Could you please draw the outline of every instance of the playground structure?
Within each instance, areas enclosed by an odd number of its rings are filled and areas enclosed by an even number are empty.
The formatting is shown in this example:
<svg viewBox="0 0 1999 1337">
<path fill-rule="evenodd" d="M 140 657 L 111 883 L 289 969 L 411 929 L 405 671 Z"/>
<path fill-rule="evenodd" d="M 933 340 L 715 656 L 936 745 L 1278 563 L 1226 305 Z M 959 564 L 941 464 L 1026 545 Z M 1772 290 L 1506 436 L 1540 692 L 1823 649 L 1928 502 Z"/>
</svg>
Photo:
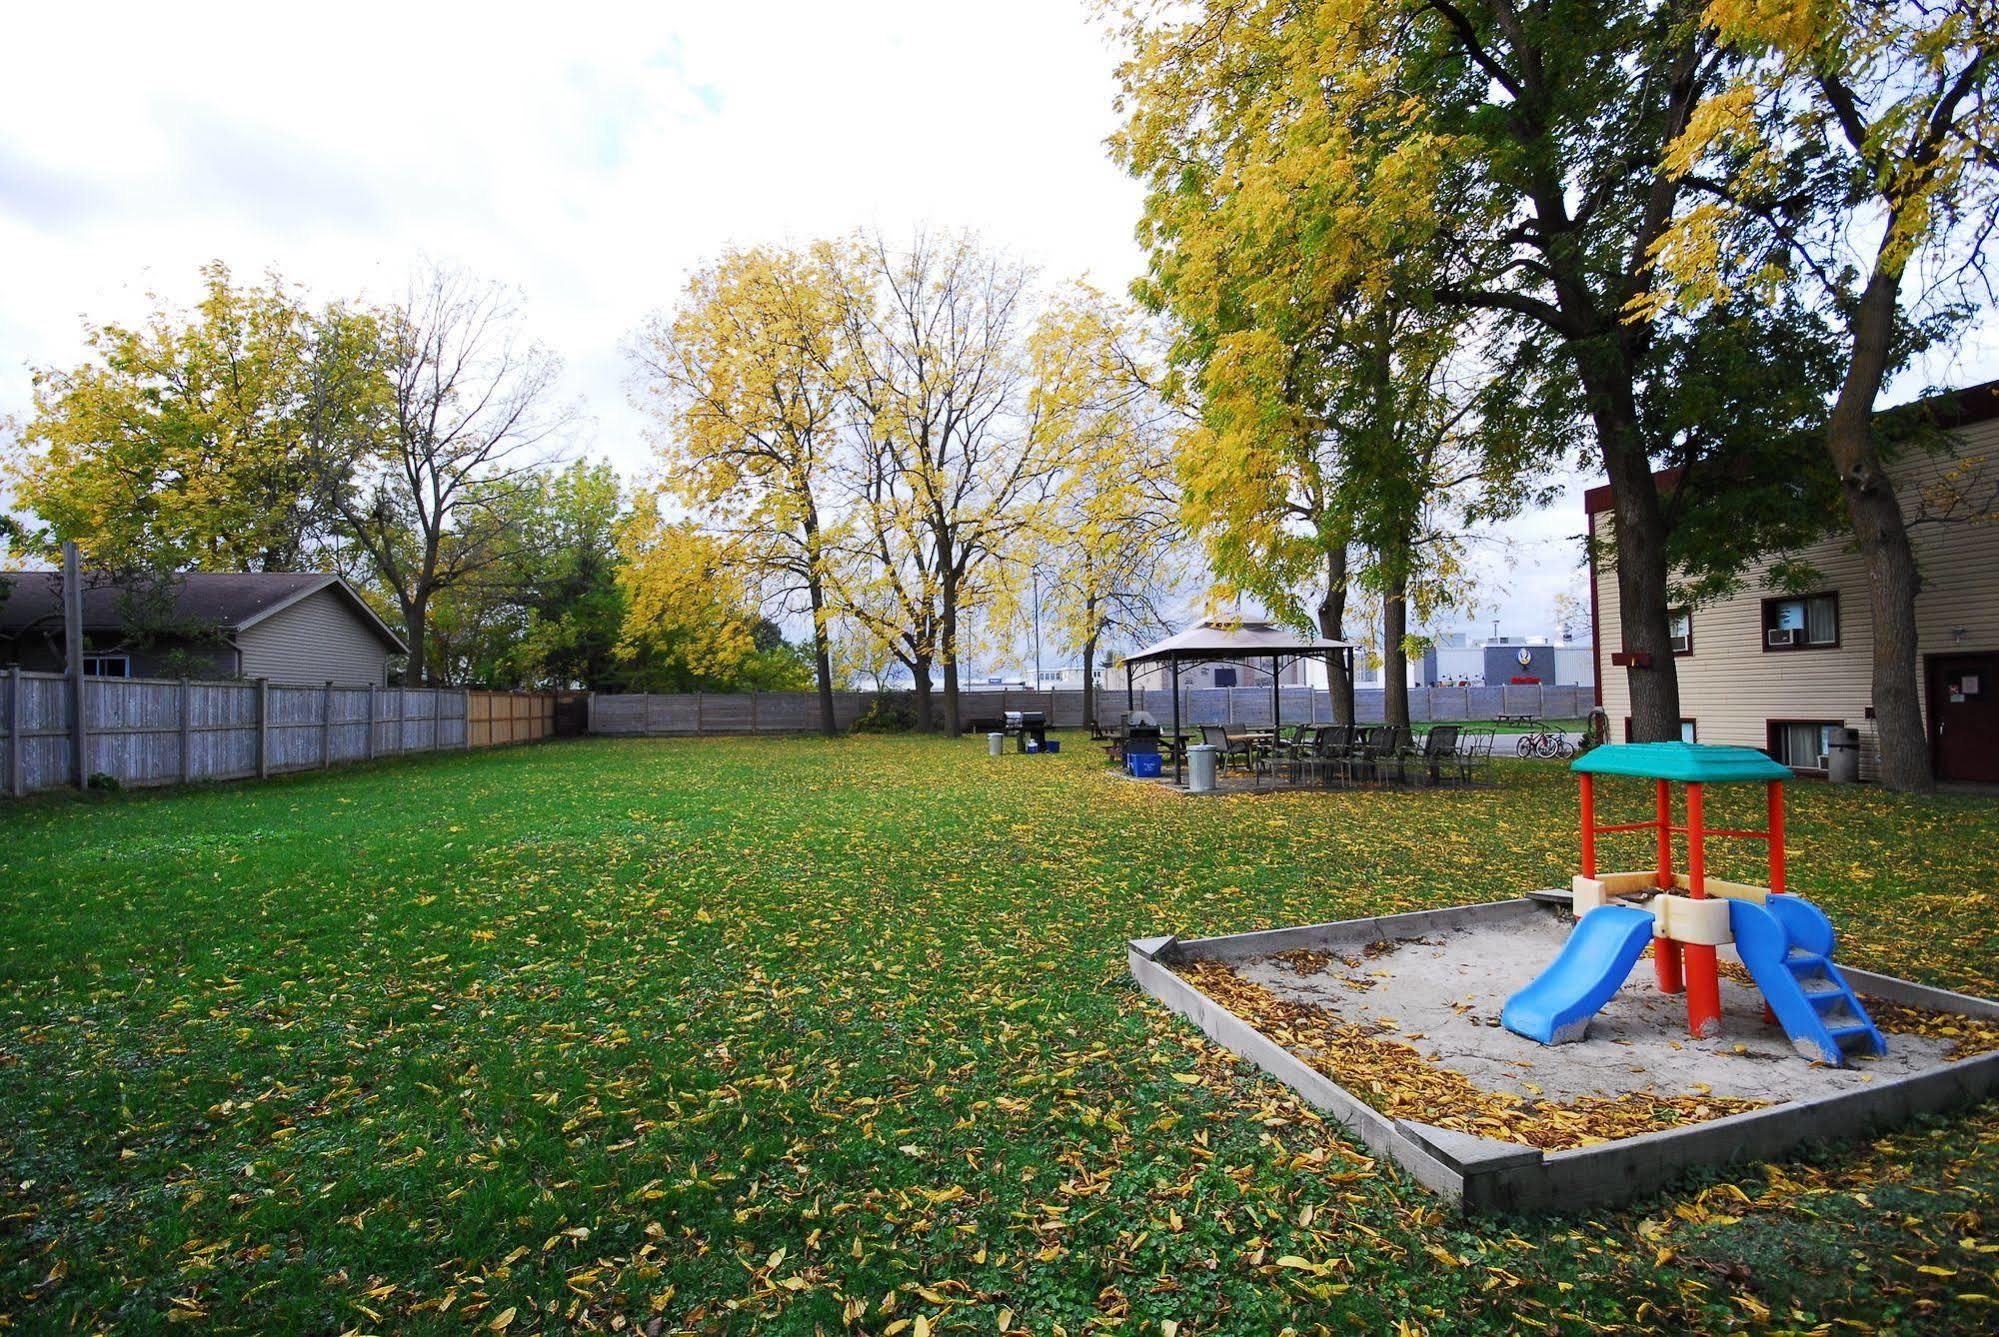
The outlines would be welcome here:
<svg viewBox="0 0 1999 1337">
<path fill-rule="evenodd" d="M 1884 1054 L 1886 1042 L 1832 958 L 1837 938 L 1829 919 L 1814 904 L 1785 890 L 1783 788 L 1790 770 L 1753 749 L 1670 742 L 1608 745 L 1594 749 L 1572 764 L 1580 779 L 1581 872 L 1572 881 L 1571 906 L 1578 922 L 1559 954 L 1533 981 L 1506 1001 L 1501 1020 L 1507 1030 L 1549 1046 L 1583 1040 L 1592 1018 L 1623 985 L 1648 943 L 1653 949 L 1657 985 L 1662 994 L 1685 995 L 1688 1033 L 1698 1039 L 1714 1038 L 1721 1028 L 1719 949 L 1731 945 L 1765 1001 L 1765 1019 L 1782 1026 L 1799 1055 L 1838 1067 L 1854 1052 Z M 1768 824 L 1763 831 L 1707 827 L 1704 798 L 1708 784 L 1759 783 L 1765 786 Z M 1597 822 L 1595 780 L 1599 774 L 1647 779 L 1653 784 L 1654 814 L 1649 820 L 1603 825 Z M 1714 837 L 1765 841 L 1768 852 L 1768 886 L 1714 879 L 1707 873 L 1707 842 Z M 1598 873 L 1597 840 L 1601 835 L 1644 831 L 1656 833 L 1656 862 L 1650 870 Z M 1685 786 L 1684 823 L 1675 823 L 1671 788 Z M 1686 839 L 1685 872 L 1675 869 L 1675 836 Z"/>
</svg>

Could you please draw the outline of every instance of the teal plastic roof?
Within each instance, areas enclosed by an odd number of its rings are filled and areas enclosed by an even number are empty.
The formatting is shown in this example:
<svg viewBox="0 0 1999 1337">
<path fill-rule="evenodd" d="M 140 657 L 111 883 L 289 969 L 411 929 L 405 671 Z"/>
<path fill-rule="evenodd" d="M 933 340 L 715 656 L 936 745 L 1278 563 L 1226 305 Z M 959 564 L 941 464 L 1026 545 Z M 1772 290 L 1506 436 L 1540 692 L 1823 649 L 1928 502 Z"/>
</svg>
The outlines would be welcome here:
<svg viewBox="0 0 1999 1337">
<path fill-rule="evenodd" d="M 1677 741 L 1606 745 L 1594 749 L 1572 763 L 1574 772 L 1621 775 L 1689 783 L 1721 783 L 1793 779 L 1792 771 L 1759 750 L 1746 747 L 1696 744 Z"/>
</svg>

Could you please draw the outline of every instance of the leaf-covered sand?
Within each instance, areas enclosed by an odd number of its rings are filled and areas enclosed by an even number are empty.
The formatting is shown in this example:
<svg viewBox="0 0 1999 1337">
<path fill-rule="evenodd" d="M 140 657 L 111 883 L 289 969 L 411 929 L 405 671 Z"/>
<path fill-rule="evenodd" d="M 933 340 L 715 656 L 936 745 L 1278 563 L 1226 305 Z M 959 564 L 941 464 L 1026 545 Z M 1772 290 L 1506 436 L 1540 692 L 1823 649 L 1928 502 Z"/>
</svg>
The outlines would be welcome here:
<svg viewBox="0 0 1999 1337">
<path fill-rule="evenodd" d="M 1227 932 L 1512 895 L 1572 872 L 1571 789 L 1553 766 L 1502 766 L 1498 790 L 1185 800 L 1106 776 L 1088 751 L 989 762 L 973 740 L 577 742 L 207 791 L 0 807 L 0 1324 L 314 1330 L 417 1328 L 939 1332 L 1394 1330 L 1865 1326 L 1913 1332 L 1986 1331 L 1999 1321 L 1999 1112 L 1987 1108 L 1855 1146 L 1696 1181 L 1627 1211 L 1564 1219 L 1466 1222 L 1133 990 L 1122 943 L 1134 934 Z M 1998 991 L 1999 804 L 1797 785 L 1791 825 L 1791 877 L 1840 923 L 1845 960 L 1975 992 Z"/>
</svg>

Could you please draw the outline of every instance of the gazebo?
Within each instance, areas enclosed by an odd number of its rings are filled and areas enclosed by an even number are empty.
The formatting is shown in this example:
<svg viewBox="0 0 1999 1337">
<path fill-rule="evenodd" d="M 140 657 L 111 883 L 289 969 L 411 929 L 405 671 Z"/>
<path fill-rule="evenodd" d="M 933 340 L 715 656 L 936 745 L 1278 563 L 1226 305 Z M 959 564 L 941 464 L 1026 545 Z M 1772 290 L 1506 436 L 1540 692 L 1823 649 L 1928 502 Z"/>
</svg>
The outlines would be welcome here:
<svg viewBox="0 0 1999 1337">
<path fill-rule="evenodd" d="M 1205 621 L 1125 657 L 1128 709 L 1136 706 L 1131 670 L 1142 665 L 1164 662 L 1168 667 L 1173 701 L 1172 722 L 1174 735 L 1181 733 L 1180 673 L 1183 666 L 1213 663 L 1269 662 L 1273 710 L 1273 730 L 1281 724 L 1281 672 L 1286 663 L 1315 659 L 1331 667 L 1337 657 L 1344 665 L 1346 718 L 1354 719 L 1354 647 L 1349 643 L 1328 638 L 1303 636 L 1268 621 Z M 1175 747 L 1174 782 L 1182 780 L 1183 753 Z"/>
</svg>

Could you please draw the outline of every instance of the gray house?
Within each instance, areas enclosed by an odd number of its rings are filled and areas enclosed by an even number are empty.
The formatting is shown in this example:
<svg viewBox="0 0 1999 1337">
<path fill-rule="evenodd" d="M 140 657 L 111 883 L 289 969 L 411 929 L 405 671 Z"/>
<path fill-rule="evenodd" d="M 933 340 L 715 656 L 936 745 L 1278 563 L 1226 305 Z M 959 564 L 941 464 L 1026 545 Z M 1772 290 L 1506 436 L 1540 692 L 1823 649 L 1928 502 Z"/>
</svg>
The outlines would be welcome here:
<svg viewBox="0 0 1999 1337">
<path fill-rule="evenodd" d="M 407 647 L 344 580 L 334 575 L 307 573 L 187 573 L 155 592 L 122 585 L 102 575 L 86 573 L 83 601 L 85 674 L 112 677 L 264 677 L 278 682 L 386 685 L 391 659 L 407 653 Z M 32 672 L 64 670 L 61 576 L 50 572 L 0 572 L 0 663 L 15 663 Z"/>
</svg>

